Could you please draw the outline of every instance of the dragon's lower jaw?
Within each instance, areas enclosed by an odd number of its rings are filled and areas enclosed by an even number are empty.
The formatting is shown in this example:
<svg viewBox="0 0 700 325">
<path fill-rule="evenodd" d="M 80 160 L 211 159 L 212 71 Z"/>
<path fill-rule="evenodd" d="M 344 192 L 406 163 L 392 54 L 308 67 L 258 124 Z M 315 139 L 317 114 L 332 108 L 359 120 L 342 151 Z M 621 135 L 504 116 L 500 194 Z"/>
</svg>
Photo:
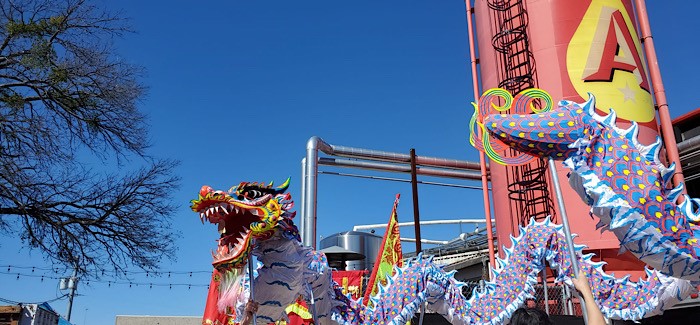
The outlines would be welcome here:
<svg viewBox="0 0 700 325">
<path fill-rule="evenodd" d="M 212 252 L 213 262 L 212 264 L 215 268 L 220 269 L 241 268 L 246 264 L 250 250 L 250 244 L 252 236 L 250 230 L 242 232 L 238 236 L 231 238 L 234 235 L 225 237 L 219 240 L 219 245 L 216 252 Z"/>
</svg>

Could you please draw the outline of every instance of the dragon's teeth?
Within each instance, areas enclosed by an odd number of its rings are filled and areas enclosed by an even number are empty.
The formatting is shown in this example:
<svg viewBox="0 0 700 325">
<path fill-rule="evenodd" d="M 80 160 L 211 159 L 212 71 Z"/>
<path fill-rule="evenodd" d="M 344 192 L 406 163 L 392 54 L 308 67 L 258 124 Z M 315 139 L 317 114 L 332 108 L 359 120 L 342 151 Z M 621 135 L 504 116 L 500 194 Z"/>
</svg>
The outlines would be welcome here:
<svg viewBox="0 0 700 325">
<path fill-rule="evenodd" d="M 259 211 L 257 209 L 253 209 L 251 210 L 250 210 L 253 215 L 258 216 L 259 216 Z"/>
</svg>

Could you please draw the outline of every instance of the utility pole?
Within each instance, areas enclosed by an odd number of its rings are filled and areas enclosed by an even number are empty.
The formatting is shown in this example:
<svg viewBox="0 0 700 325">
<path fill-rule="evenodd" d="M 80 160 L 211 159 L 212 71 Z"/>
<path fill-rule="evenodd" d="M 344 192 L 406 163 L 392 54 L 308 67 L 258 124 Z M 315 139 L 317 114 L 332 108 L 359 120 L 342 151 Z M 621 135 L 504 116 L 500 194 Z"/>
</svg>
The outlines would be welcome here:
<svg viewBox="0 0 700 325">
<path fill-rule="evenodd" d="M 68 295 L 69 300 L 68 301 L 67 313 L 66 320 L 70 322 L 71 316 L 73 300 L 77 289 L 77 284 L 78 280 L 77 275 L 78 267 L 76 266 L 73 271 L 72 277 L 66 279 L 66 278 L 61 279 L 61 289 L 69 289 L 70 291 Z"/>
</svg>

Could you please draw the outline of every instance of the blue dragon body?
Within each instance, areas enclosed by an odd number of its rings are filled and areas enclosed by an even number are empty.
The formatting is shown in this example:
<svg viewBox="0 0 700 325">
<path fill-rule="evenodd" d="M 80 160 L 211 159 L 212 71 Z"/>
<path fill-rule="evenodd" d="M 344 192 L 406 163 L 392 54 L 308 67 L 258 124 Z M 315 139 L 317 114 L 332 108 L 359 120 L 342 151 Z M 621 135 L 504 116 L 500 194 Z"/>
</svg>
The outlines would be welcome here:
<svg viewBox="0 0 700 325">
<path fill-rule="evenodd" d="M 560 225 L 556 225 L 547 220 L 540 222 L 531 221 L 512 241 L 512 247 L 505 250 L 505 258 L 497 260 L 492 279 L 482 289 L 475 289 L 469 298 L 462 295 L 463 283 L 422 255 L 397 269 L 367 305 L 343 295 L 339 286 L 332 280 L 331 271 L 323 254 L 301 244 L 293 218 L 291 197 L 285 191 L 288 186 L 286 182 L 280 187 L 255 183 L 242 183 L 226 192 L 203 187 L 198 198 L 192 201 L 192 208 L 202 219 L 218 225 L 221 236 L 214 257 L 214 267 L 224 275 L 217 304 L 221 312 L 231 313 L 231 322 L 240 318 L 244 304 L 252 297 L 260 304 L 256 317 L 259 324 L 286 318 L 285 307 L 301 297 L 310 302 L 319 324 L 405 324 L 424 304 L 455 324 L 500 324 L 506 322 L 517 308 L 534 293 L 537 276 L 548 262 L 558 281 L 571 285 L 572 257 Z M 562 101 L 555 110 L 526 114 L 501 114 L 483 115 L 480 123 L 484 129 L 505 144 L 535 157 L 549 157 L 560 160 L 570 169 L 569 183 L 600 219 L 599 227 L 612 231 L 619 238 L 621 245 L 653 268 L 646 271 L 647 278 L 634 282 L 625 277 L 619 279 L 606 274 L 601 263 L 592 261 L 592 254 L 582 255 L 583 246 L 575 246 L 574 257 L 588 277 L 596 303 L 607 318 L 635 320 L 657 314 L 695 292 L 700 276 L 698 233 L 698 200 L 685 197 L 681 204 L 677 204 L 682 187 L 665 188 L 673 172 L 659 161 L 660 140 L 648 147 L 638 143 L 636 123 L 626 130 L 616 127 L 614 110 L 607 117 L 596 114 L 593 96 L 584 104 Z M 251 253 L 261 263 L 253 275 L 253 293 L 243 270 Z M 481 148 L 490 148 L 485 139 Z"/>
</svg>

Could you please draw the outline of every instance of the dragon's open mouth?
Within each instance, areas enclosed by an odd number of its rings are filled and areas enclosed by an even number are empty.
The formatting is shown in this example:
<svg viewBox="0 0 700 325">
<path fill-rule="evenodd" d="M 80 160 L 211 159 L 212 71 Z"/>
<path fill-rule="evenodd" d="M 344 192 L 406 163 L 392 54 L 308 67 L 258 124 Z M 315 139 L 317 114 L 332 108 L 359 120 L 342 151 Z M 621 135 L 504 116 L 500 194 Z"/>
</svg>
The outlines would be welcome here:
<svg viewBox="0 0 700 325">
<path fill-rule="evenodd" d="M 192 201 L 192 209 L 199 213 L 202 223 L 206 221 L 217 225 L 220 236 L 216 250 L 212 251 L 213 265 L 218 268 L 239 268 L 245 265 L 250 250 L 251 242 L 255 235 L 252 229 L 261 222 L 265 213 L 264 208 L 273 196 L 269 194 L 258 194 L 263 196 L 252 198 L 248 196 L 243 197 L 239 200 L 233 197 L 228 193 L 221 191 L 216 191 L 205 185 L 200 192 L 200 199 Z"/>
</svg>

